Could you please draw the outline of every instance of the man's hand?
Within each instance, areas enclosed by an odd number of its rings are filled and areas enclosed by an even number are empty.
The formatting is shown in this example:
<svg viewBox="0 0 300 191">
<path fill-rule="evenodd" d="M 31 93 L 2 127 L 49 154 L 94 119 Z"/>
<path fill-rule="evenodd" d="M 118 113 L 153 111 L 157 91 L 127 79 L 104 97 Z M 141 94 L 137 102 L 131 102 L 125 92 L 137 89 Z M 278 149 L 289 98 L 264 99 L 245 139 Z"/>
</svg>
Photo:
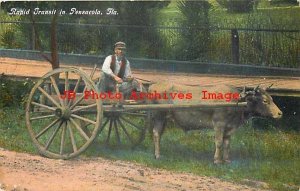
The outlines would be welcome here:
<svg viewBox="0 0 300 191">
<path fill-rule="evenodd" d="M 124 81 L 122 79 L 115 75 L 114 78 L 114 80 L 118 83 L 122 83 Z"/>
<path fill-rule="evenodd" d="M 133 81 L 134 77 L 133 76 L 129 76 L 125 79 L 129 82 Z"/>
</svg>

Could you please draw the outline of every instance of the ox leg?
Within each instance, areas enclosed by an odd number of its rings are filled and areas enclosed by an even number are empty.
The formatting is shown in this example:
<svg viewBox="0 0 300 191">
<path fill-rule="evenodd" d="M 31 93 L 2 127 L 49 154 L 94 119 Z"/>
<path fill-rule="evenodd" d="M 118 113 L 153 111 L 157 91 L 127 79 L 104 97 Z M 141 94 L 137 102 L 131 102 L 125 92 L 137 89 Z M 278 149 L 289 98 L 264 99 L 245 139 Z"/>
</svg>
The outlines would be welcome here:
<svg viewBox="0 0 300 191">
<path fill-rule="evenodd" d="M 228 135 L 224 136 L 223 141 L 223 162 L 225 163 L 229 163 L 231 162 L 229 158 L 229 153 L 230 147 L 229 143 L 230 145 L 230 135 L 226 136 Z"/>
<path fill-rule="evenodd" d="M 227 130 L 224 134 L 223 141 L 223 162 L 225 163 L 229 163 L 231 162 L 229 158 L 230 144 L 230 140 L 231 136 L 235 130 L 236 128 L 233 127 L 229 128 L 231 127 L 226 128 L 231 130 Z"/>
<path fill-rule="evenodd" d="M 219 164 L 223 163 L 222 157 L 223 143 L 223 136 L 224 132 L 223 128 L 219 127 L 221 126 L 215 125 L 215 129 L 214 127 L 215 133 L 215 147 L 214 162 L 215 164 Z"/>
<path fill-rule="evenodd" d="M 160 143 L 161 135 L 163 131 L 165 124 L 165 119 L 162 119 L 162 115 L 160 116 L 154 117 L 153 125 L 154 125 L 153 129 L 153 133 L 154 149 L 155 159 L 159 159 L 160 157 Z"/>
</svg>

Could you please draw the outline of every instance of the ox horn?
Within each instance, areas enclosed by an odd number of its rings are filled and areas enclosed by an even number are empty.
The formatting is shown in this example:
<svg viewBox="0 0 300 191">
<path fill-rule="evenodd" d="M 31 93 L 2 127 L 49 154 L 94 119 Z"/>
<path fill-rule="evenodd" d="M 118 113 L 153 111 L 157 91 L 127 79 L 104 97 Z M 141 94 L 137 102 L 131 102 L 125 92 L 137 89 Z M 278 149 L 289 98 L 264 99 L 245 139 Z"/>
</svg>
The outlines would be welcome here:
<svg viewBox="0 0 300 191">
<path fill-rule="evenodd" d="M 243 90 L 242 92 L 245 93 L 246 91 L 246 85 L 245 87 L 244 85 Z"/>
<path fill-rule="evenodd" d="M 242 92 L 240 94 L 240 98 L 243 99 L 245 98 L 247 94 L 246 91 L 246 86 L 244 86 Z"/>
<path fill-rule="evenodd" d="M 275 84 L 273 83 L 268 87 L 265 89 L 268 89 L 266 90 L 271 89 L 271 87 Z"/>
<path fill-rule="evenodd" d="M 254 88 L 254 92 L 257 92 L 259 88 L 260 85 L 259 85 Z"/>
</svg>

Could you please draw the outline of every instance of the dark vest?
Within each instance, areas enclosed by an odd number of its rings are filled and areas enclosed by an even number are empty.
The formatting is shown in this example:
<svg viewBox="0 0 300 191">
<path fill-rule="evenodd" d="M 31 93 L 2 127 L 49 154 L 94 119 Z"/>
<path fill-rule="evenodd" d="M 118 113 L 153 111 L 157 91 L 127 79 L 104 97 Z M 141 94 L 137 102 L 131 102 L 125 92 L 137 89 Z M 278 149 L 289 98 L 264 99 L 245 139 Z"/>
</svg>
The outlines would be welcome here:
<svg viewBox="0 0 300 191">
<path fill-rule="evenodd" d="M 121 64 L 119 72 L 117 75 L 118 77 L 123 78 L 125 73 L 126 65 L 127 61 L 126 63 L 126 59 L 124 56 L 121 61 Z M 116 57 L 115 55 L 112 55 L 112 59 L 110 67 L 113 72 L 115 71 Z"/>
</svg>

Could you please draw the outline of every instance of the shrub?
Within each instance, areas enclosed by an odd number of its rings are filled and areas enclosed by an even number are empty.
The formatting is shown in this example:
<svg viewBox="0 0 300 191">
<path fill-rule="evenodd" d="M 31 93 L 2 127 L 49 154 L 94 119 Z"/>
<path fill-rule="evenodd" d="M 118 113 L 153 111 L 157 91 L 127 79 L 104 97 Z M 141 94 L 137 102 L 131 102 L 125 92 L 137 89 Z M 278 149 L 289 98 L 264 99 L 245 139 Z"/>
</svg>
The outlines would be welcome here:
<svg viewBox="0 0 300 191">
<path fill-rule="evenodd" d="M 9 77 L 1 73 L 0 78 L 0 108 L 12 106 L 22 105 L 25 103 L 27 96 L 29 93 L 33 85 L 33 83 L 31 80 L 27 79 L 23 81 L 17 81 L 7 78 Z"/>
<path fill-rule="evenodd" d="M 286 6 L 291 5 L 295 5 L 299 4 L 297 2 L 297 0 L 270 0 L 270 5 L 274 6 L 278 6 L 282 5 Z"/>
<path fill-rule="evenodd" d="M 194 60 L 207 61 L 206 56 L 209 48 L 210 42 L 210 33 L 209 26 L 210 28 L 209 15 L 209 10 L 211 6 L 208 1 L 178 1 L 178 9 L 183 17 L 181 24 L 182 28 L 181 33 L 181 39 L 179 42 L 178 58 L 176 59 L 189 60 Z"/>
<path fill-rule="evenodd" d="M 217 1 L 222 7 L 226 8 L 228 12 L 237 13 L 241 13 L 254 11 L 253 10 L 255 4 L 255 0 L 217 0 Z"/>
</svg>

